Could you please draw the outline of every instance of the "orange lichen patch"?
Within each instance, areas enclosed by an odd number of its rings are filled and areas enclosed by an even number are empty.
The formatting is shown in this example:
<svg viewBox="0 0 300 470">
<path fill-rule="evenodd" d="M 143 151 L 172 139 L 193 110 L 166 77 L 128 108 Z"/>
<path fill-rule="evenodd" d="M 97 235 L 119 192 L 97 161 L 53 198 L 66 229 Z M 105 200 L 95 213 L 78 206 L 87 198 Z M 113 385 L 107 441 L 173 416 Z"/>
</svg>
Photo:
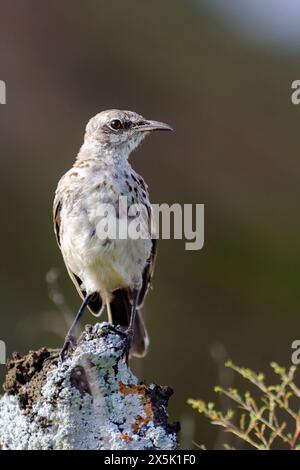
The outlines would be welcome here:
<svg viewBox="0 0 300 470">
<path fill-rule="evenodd" d="M 150 400 L 148 399 L 145 405 L 144 406 L 144 411 L 146 415 L 148 418 L 148 420 L 153 419 L 154 415 L 152 408 L 152 405 Z"/>
<path fill-rule="evenodd" d="M 132 437 L 127 434 L 119 434 L 118 437 L 126 441 L 132 441 L 133 439 Z"/>
<path fill-rule="evenodd" d="M 136 421 L 132 426 L 132 430 L 134 431 L 138 431 L 138 430 L 142 425 L 147 424 L 153 419 L 154 415 L 152 408 L 151 402 L 148 398 L 143 408 L 146 415 L 145 419 L 140 416 L 138 416 L 136 417 Z"/>
<path fill-rule="evenodd" d="M 150 399 L 146 398 L 147 388 L 145 384 L 139 385 L 127 385 L 120 381 L 119 386 L 120 392 L 125 395 L 134 394 L 138 394 L 143 402 L 143 409 L 145 413 L 146 417 L 139 416 L 141 415 L 136 416 L 136 422 L 132 426 L 132 431 L 138 431 L 141 426 L 149 423 L 153 419 L 154 415 L 152 408 L 152 404 Z"/>
<path fill-rule="evenodd" d="M 134 432 L 138 431 L 140 427 L 144 424 L 147 425 L 150 420 L 150 418 L 142 418 L 142 417 L 138 415 L 136 418 L 136 422 L 133 424 L 132 425 L 132 429 Z"/>
<path fill-rule="evenodd" d="M 146 385 L 126 385 L 121 381 L 119 381 L 119 389 L 121 393 L 125 395 L 134 394 L 139 394 L 143 396 L 145 396 L 147 389 Z"/>
</svg>

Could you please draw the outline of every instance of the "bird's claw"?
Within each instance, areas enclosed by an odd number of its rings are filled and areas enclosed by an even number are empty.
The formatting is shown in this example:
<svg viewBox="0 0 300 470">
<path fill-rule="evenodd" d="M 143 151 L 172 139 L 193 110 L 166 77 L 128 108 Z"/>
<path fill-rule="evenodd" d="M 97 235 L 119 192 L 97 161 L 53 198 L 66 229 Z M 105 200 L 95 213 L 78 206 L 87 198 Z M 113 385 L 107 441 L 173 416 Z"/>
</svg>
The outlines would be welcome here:
<svg viewBox="0 0 300 470">
<path fill-rule="evenodd" d="M 112 332 L 122 337 L 127 337 L 127 335 L 126 331 L 122 331 L 121 327 L 117 325 L 117 326 L 114 325 L 110 323 L 106 326 L 107 330 Z"/>
<path fill-rule="evenodd" d="M 60 353 L 60 358 L 62 362 L 64 361 L 68 353 L 74 351 L 77 345 L 77 341 L 75 337 L 71 335 L 68 335 L 65 339 L 65 340 L 64 344 Z"/>
<path fill-rule="evenodd" d="M 45 364 L 50 361 L 54 361 L 56 357 L 57 358 L 58 358 L 60 354 L 59 350 L 53 350 L 55 351 L 51 351 L 48 357 L 45 358 L 43 364 Z"/>
<path fill-rule="evenodd" d="M 125 336 L 125 339 L 124 344 L 125 342 L 124 349 L 124 356 L 127 363 L 128 363 L 130 351 L 133 339 L 133 335 L 134 333 L 133 329 L 129 328 L 124 332 Z"/>
</svg>

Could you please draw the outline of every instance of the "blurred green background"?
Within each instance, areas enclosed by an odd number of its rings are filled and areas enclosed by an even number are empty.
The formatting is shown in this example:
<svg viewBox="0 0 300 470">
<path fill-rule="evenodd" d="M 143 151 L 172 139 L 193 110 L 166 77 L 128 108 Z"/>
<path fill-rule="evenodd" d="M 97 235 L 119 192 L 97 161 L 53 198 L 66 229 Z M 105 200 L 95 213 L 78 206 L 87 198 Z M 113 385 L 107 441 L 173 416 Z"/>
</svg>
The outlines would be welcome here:
<svg viewBox="0 0 300 470">
<path fill-rule="evenodd" d="M 79 298 L 67 274 L 53 234 L 51 214 L 53 195 L 59 178 L 71 165 L 82 141 L 85 124 L 92 115 L 107 108 L 132 109 L 148 117 L 170 123 L 177 131 L 172 135 L 156 135 L 149 138 L 131 159 L 133 165 L 145 178 L 149 185 L 152 202 L 205 203 L 205 245 L 202 251 L 185 251 L 183 241 L 160 241 L 153 290 L 147 298 L 145 312 L 152 345 L 147 358 L 134 363 L 135 370 L 148 381 L 171 385 L 175 391 L 170 403 L 170 419 L 182 421 L 181 448 L 193 448 L 192 440 L 212 448 L 219 446 L 219 431 L 186 405 L 187 397 L 212 399 L 215 383 L 236 384 L 221 365 L 228 358 L 257 370 L 267 371 L 271 359 L 289 366 L 292 341 L 300 336 L 299 306 L 300 248 L 299 200 L 300 194 L 300 147 L 299 130 L 300 108 L 290 102 L 291 82 L 300 78 L 300 43 L 296 34 L 290 38 L 288 25 L 281 37 L 275 24 L 263 24 L 258 2 L 253 2 L 254 18 L 243 26 L 243 2 L 229 2 L 225 13 L 220 1 L 172 0 L 130 1 L 78 0 L 0 0 L 0 78 L 7 84 L 7 104 L 0 106 L 0 134 L 2 211 L 1 222 L 1 309 L 0 338 L 6 342 L 9 354 L 16 350 L 22 353 L 43 346 L 60 347 L 67 329 L 66 320 L 49 298 L 45 274 L 53 267 L 60 270 L 59 286 L 74 314 L 79 305 Z M 295 2 L 282 2 L 285 17 Z M 86 313 L 85 322 L 93 322 L 92 317 Z M 238 13 L 233 7 L 239 3 Z"/>
</svg>

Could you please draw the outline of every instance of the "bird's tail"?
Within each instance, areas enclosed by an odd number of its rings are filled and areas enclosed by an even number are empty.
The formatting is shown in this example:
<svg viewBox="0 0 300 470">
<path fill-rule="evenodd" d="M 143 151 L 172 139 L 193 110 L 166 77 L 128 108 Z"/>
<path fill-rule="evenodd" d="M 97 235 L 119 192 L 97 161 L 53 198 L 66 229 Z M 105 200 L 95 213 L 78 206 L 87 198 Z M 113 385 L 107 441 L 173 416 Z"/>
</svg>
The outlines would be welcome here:
<svg viewBox="0 0 300 470">
<path fill-rule="evenodd" d="M 110 307 L 112 319 L 114 325 L 119 325 L 123 328 L 128 329 L 131 313 L 131 305 L 128 293 L 126 290 L 119 289 L 113 293 L 113 298 L 110 304 Z M 149 340 L 145 325 L 143 320 L 141 311 L 138 309 L 136 313 L 135 323 L 134 328 L 134 335 L 130 352 L 131 355 L 138 357 L 142 357 L 146 355 L 148 348 Z"/>
</svg>

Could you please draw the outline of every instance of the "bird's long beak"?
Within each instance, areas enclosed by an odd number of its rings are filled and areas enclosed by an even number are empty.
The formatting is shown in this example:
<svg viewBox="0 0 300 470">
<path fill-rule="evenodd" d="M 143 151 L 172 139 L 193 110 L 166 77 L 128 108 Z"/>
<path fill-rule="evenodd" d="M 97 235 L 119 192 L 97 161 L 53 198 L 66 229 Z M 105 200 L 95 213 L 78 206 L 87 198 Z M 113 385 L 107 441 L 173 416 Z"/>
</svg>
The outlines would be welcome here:
<svg viewBox="0 0 300 470">
<path fill-rule="evenodd" d="M 142 123 L 137 125 L 135 129 L 139 131 L 154 131 L 158 130 L 169 131 L 174 131 L 174 129 L 169 125 L 165 123 L 160 122 L 151 120 L 152 121 L 145 121 Z"/>
</svg>

